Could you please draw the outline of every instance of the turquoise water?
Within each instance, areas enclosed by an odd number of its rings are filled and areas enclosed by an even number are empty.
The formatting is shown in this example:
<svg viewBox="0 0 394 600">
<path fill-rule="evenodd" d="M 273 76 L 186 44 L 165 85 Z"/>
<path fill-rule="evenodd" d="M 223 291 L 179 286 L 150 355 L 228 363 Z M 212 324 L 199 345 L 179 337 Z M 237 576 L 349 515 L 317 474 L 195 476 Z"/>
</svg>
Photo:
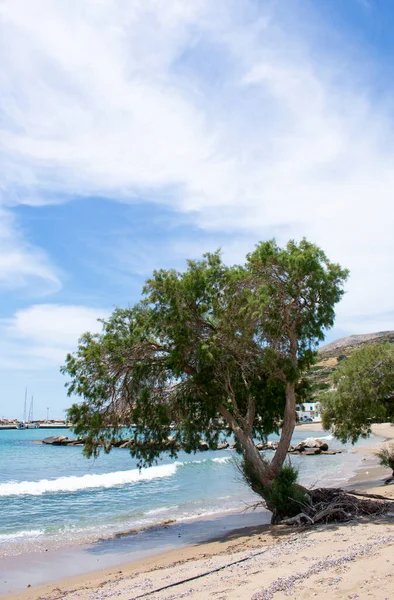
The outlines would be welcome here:
<svg viewBox="0 0 394 600">
<path fill-rule="evenodd" d="M 229 450 L 201 452 L 191 455 L 181 452 L 176 460 L 163 459 L 158 465 L 139 472 L 127 450 L 115 449 L 108 455 L 101 455 L 98 459 L 88 460 L 83 456 L 81 447 L 58 447 L 34 443 L 50 435 L 66 434 L 72 437 L 71 433 L 54 430 L 7 430 L 0 433 L 0 555 L 11 555 L 27 551 L 59 546 L 68 543 L 92 541 L 171 520 L 182 521 L 205 515 L 243 509 L 246 503 L 252 504 L 257 498 L 241 481 L 233 463 L 234 452 Z M 348 453 L 334 456 L 292 457 L 293 464 L 299 468 L 301 480 L 307 484 L 326 485 L 344 482 L 358 465 L 360 455 Z M 310 437 L 319 437 L 319 432 L 298 431 L 293 438 L 294 442 Z M 338 441 L 329 442 L 331 447 L 341 447 Z"/>
</svg>

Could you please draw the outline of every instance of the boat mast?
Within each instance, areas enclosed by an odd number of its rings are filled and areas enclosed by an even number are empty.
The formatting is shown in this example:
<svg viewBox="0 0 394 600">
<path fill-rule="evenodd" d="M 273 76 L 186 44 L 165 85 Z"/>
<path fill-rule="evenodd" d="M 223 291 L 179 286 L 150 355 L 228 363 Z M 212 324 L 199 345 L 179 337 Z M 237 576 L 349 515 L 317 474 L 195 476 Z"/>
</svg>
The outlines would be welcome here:
<svg viewBox="0 0 394 600">
<path fill-rule="evenodd" d="M 27 387 L 25 390 L 24 411 L 23 416 L 23 420 L 24 424 L 26 422 L 27 402 Z"/>
<path fill-rule="evenodd" d="M 29 411 L 28 422 L 32 422 L 33 420 L 33 397 L 32 395 Z"/>
</svg>

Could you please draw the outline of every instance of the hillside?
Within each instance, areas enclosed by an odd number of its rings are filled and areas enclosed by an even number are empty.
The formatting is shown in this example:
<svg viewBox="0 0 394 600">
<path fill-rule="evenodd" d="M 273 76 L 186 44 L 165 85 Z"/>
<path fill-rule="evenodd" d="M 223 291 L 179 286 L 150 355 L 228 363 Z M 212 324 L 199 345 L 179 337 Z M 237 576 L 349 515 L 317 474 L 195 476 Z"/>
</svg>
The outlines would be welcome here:
<svg viewBox="0 0 394 600">
<path fill-rule="evenodd" d="M 313 396 L 324 390 L 330 388 L 330 375 L 336 368 L 339 362 L 352 355 L 354 351 L 366 345 L 389 342 L 394 344 L 394 331 L 386 331 L 367 334 L 354 335 L 336 340 L 320 348 L 318 355 L 318 361 L 314 367 L 310 371 L 313 387 Z"/>
</svg>

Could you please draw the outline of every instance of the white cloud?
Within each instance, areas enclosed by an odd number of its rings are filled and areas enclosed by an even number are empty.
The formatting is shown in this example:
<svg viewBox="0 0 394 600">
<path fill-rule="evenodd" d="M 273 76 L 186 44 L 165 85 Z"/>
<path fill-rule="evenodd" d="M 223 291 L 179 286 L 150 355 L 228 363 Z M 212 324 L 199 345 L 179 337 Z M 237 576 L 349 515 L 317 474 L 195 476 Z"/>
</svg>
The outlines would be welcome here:
<svg viewBox="0 0 394 600">
<path fill-rule="evenodd" d="M 24 236 L 19 230 L 11 214 L 0 207 L 0 290 L 7 291 L 23 288 L 28 288 L 28 294 L 34 294 L 39 297 L 59 289 L 61 284 L 57 273 L 46 254 L 40 249 L 33 246 L 24 240 Z"/>
<path fill-rule="evenodd" d="M 33 342 L 43 344 L 49 344 L 56 346 L 72 348 L 77 342 L 82 333 L 89 331 L 95 333 L 101 331 L 101 325 L 97 320 L 108 315 L 109 311 L 82 306 L 51 304 L 38 304 L 25 309 L 17 311 L 11 321 L 9 328 L 10 333 L 15 337 L 26 338 Z"/>
<path fill-rule="evenodd" d="M 305 235 L 323 246 L 329 255 L 351 269 L 350 289 L 339 311 L 338 325 L 354 333 L 366 324 L 366 315 L 386 329 L 392 328 L 390 313 L 394 291 L 394 210 L 392 204 L 394 177 L 393 121 L 383 103 L 369 95 L 367 74 L 342 51 L 323 54 L 286 3 L 260 10 L 257 18 L 254 3 L 199 0 L 194 2 L 149 0 L 128 2 L 104 0 L 96 2 L 37 0 L 5 0 L 2 4 L 5 45 L 3 73 L 8 83 L 3 105 L 7 117 L 2 135 L 5 151 L 6 187 L 28 187 L 28 198 L 59 197 L 62 193 L 107 195 L 130 202 L 142 194 L 190 214 L 200 227 L 211 232 L 229 232 L 234 238 L 227 253 L 235 258 L 249 236 L 251 244 L 269 231 L 281 241 Z M 45 261 L 37 256 L 34 264 L 45 270 Z M 281 11 L 286 11 L 287 24 L 280 18 Z"/>
<path fill-rule="evenodd" d="M 97 319 L 107 317 L 110 312 L 106 309 L 98 309 L 84 306 L 52 304 L 37 304 L 18 311 L 9 319 L 3 319 L 0 323 L 0 330 L 2 334 L 2 340 L 0 344 L 0 369 L 35 370 L 44 369 L 53 365 L 58 367 L 63 364 L 67 353 L 76 350 L 79 337 L 88 330 L 94 333 L 101 331 L 101 325 Z"/>
</svg>

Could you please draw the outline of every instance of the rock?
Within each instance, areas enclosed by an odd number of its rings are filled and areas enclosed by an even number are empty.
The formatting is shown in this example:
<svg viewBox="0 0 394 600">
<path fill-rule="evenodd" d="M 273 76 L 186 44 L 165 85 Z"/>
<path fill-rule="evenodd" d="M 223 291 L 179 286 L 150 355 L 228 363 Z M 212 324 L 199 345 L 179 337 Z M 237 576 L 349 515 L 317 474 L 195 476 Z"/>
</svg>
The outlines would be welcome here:
<svg viewBox="0 0 394 600">
<path fill-rule="evenodd" d="M 307 438 L 295 446 L 294 450 L 299 452 L 303 452 L 306 449 L 318 448 L 321 451 L 327 451 L 328 449 L 328 444 L 324 441 L 319 439 L 311 438 Z"/>
<path fill-rule="evenodd" d="M 319 441 L 317 439 L 311 438 L 307 438 L 307 439 L 302 442 L 301 442 L 304 446 L 306 448 L 316 448 L 320 447 Z"/>
<path fill-rule="evenodd" d="M 118 448 L 122 447 L 124 444 L 129 442 L 131 440 L 128 438 L 123 438 L 125 439 L 116 440 L 112 445 L 113 447 Z"/>
<path fill-rule="evenodd" d="M 305 450 L 305 446 L 302 444 L 304 443 L 300 443 L 295 446 L 293 451 L 296 452 L 303 452 Z"/>
<path fill-rule="evenodd" d="M 265 444 L 265 449 L 272 450 L 276 450 L 278 448 L 279 442 L 280 441 L 274 441 L 272 442 L 270 441 Z"/>
<path fill-rule="evenodd" d="M 258 451 L 263 451 L 265 448 L 265 444 L 263 443 L 260 443 L 256 444 L 256 447 Z"/>
<path fill-rule="evenodd" d="M 302 453 L 305 455 L 314 455 L 319 454 L 323 451 L 320 450 L 320 448 L 313 448 L 311 449 L 306 450 Z"/>
<path fill-rule="evenodd" d="M 218 443 L 217 450 L 223 450 L 228 448 L 229 447 L 229 443 L 228 442 L 224 442 L 219 444 Z"/>
<path fill-rule="evenodd" d="M 48 437 L 43 439 L 42 442 L 43 444 L 56 445 L 61 445 L 69 439 L 67 436 L 50 436 Z"/>
<path fill-rule="evenodd" d="M 324 441 L 319 439 L 316 439 L 316 440 L 319 444 L 320 449 L 323 451 L 327 451 L 329 448 L 328 443 Z"/>
<path fill-rule="evenodd" d="M 206 451 L 210 448 L 209 447 L 208 443 L 202 440 L 200 440 L 199 443 L 199 450 L 202 451 Z"/>
<path fill-rule="evenodd" d="M 129 439 L 128 441 L 125 441 L 119 446 L 116 447 L 123 448 L 130 448 L 131 444 Z"/>
</svg>

